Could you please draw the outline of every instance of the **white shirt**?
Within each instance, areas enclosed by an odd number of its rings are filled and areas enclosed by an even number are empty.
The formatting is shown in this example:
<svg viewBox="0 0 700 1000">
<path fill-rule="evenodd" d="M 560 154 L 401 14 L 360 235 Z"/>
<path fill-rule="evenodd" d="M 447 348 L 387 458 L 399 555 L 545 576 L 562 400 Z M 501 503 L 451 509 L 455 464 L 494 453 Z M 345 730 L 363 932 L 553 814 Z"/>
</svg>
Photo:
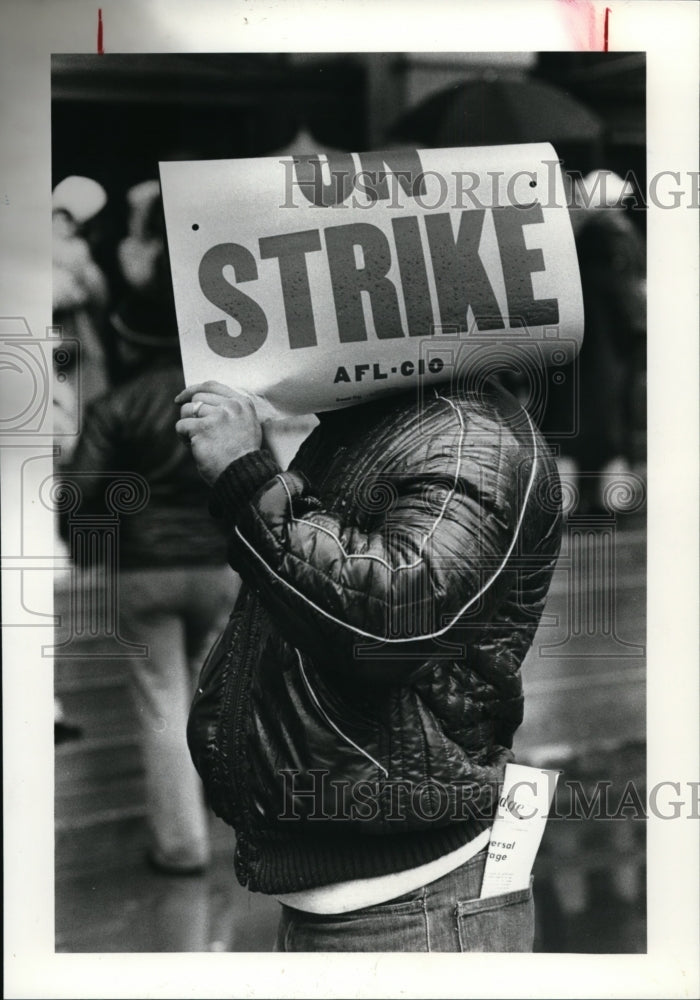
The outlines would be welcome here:
<svg viewBox="0 0 700 1000">
<path fill-rule="evenodd" d="M 455 870 L 488 845 L 491 830 L 487 829 L 463 846 L 437 859 L 412 869 L 375 877 L 350 880 L 291 893 L 276 895 L 277 900 L 290 907 L 315 914 L 336 914 L 349 912 L 396 898 L 430 883 Z"/>
</svg>

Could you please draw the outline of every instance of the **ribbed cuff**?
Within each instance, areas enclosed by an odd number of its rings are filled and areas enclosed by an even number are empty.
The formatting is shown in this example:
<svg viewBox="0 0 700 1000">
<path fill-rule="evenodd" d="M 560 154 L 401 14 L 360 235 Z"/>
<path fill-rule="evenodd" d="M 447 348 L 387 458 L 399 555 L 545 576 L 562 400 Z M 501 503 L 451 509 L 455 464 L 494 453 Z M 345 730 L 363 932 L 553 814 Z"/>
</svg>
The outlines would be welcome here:
<svg viewBox="0 0 700 1000">
<path fill-rule="evenodd" d="M 210 513 L 215 517 L 235 521 L 242 507 L 250 501 L 258 490 L 282 470 L 270 453 L 264 450 L 257 450 L 248 453 L 233 461 L 221 474 L 213 485 L 209 502 Z"/>
</svg>

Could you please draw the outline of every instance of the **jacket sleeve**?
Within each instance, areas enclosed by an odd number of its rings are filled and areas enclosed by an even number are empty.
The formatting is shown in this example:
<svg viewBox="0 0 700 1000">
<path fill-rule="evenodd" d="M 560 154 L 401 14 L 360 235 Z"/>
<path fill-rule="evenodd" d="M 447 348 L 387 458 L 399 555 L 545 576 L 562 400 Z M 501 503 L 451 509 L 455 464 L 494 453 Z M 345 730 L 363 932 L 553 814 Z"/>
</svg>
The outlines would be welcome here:
<svg viewBox="0 0 700 1000">
<path fill-rule="evenodd" d="M 124 479 L 123 470 L 119 470 L 117 459 L 118 430 L 107 399 L 102 398 L 93 402 L 86 411 L 80 436 L 74 452 L 69 461 L 60 469 L 59 478 L 70 490 L 74 491 L 79 503 L 78 511 L 82 514 L 102 514 L 108 511 L 106 498 L 111 485 L 118 486 Z M 68 517 L 70 510 L 59 507 L 59 530 L 65 540 L 68 534 Z"/>
<path fill-rule="evenodd" d="M 462 616 L 469 614 L 472 628 L 488 620 L 506 585 L 503 569 L 514 550 L 535 474 L 536 458 L 511 455 L 504 459 L 497 432 L 490 446 L 481 446 L 479 459 L 446 452 L 444 443 L 427 451 L 419 465 L 376 484 L 377 491 L 386 493 L 385 512 L 373 517 L 371 530 L 361 531 L 339 504 L 325 511 L 311 484 L 297 471 L 281 472 L 263 451 L 244 456 L 224 471 L 214 489 L 214 508 L 234 524 L 229 551 L 232 566 L 257 591 L 284 633 L 300 650 L 340 661 L 424 659 L 445 648 L 441 639 Z"/>
</svg>

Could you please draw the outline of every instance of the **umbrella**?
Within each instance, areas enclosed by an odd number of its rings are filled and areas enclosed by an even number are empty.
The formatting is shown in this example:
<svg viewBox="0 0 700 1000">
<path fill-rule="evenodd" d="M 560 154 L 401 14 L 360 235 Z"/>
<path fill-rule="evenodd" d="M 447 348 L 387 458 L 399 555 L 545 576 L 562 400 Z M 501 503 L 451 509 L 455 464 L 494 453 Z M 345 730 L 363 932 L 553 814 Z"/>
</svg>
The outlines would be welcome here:
<svg viewBox="0 0 700 1000">
<path fill-rule="evenodd" d="M 486 76 L 457 83 L 428 97 L 399 118 L 389 130 L 392 140 L 415 142 L 430 147 L 447 147 L 539 142 L 595 143 L 601 138 L 603 127 L 601 120 L 583 104 L 556 85 L 531 78 L 505 78 Z"/>
</svg>

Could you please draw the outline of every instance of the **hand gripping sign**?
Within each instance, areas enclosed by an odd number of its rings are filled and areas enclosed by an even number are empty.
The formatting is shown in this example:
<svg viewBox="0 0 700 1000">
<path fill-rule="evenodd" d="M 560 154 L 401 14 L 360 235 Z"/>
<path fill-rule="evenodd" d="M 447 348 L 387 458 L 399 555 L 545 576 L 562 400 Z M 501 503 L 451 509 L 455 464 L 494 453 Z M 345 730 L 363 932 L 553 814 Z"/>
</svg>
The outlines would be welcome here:
<svg viewBox="0 0 700 1000">
<path fill-rule="evenodd" d="M 518 354 L 544 364 L 573 358 L 581 342 L 583 314 L 576 253 L 558 158 L 549 143 L 505 146 L 163 163 L 159 164 L 175 299 L 185 373 L 188 384 L 214 379 L 253 395 L 261 419 L 335 409 L 417 384 L 445 381 L 480 359 Z"/>
</svg>

